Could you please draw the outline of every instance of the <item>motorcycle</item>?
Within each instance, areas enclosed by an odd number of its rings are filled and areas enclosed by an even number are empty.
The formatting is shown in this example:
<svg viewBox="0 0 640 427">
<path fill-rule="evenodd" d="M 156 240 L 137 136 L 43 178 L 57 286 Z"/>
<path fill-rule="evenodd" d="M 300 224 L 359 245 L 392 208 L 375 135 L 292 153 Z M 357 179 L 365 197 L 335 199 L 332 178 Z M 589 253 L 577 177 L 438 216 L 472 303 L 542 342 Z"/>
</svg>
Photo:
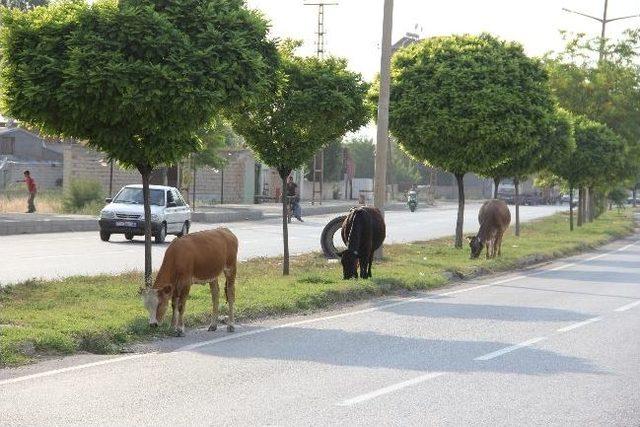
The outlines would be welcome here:
<svg viewBox="0 0 640 427">
<path fill-rule="evenodd" d="M 417 208 L 418 203 L 417 196 L 417 192 L 413 190 L 408 191 L 407 200 L 407 204 L 411 212 L 415 212 Z"/>
</svg>

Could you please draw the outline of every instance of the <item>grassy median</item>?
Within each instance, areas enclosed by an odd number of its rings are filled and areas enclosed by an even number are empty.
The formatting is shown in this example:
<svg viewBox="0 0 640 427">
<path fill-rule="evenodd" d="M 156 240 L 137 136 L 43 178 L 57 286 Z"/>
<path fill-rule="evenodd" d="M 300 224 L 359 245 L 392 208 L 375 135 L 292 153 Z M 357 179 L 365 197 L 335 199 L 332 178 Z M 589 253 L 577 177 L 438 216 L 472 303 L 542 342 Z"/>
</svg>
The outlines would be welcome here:
<svg viewBox="0 0 640 427">
<path fill-rule="evenodd" d="M 341 281 L 341 269 L 338 263 L 329 263 L 316 253 L 292 259 L 291 277 L 281 277 L 281 260 L 273 258 L 252 260 L 241 264 L 237 283 L 237 316 L 239 320 L 301 312 L 328 307 L 336 303 L 357 300 L 404 290 L 426 289 L 441 286 L 453 280 L 480 274 L 508 270 L 536 262 L 579 252 L 632 233 L 634 227 L 632 211 L 607 212 L 599 219 L 570 233 L 566 213 L 523 225 L 521 237 L 515 238 L 511 229 L 503 244 L 503 257 L 493 260 L 470 260 L 468 248 L 455 250 L 451 239 L 385 246 L 385 260 L 373 265 L 373 280 Z M 122 351 L 127 343 L 172 334 L 166 323 L 155 331 L 147 327 L 147 317 L 138 294 L 142 279 L 140 274 L 132 273 L 115 276 L 73 277 L 58 281 L 30 281 L 0 290 L 0 367 L 23 364 L 48 355 L 70 354 L 82 351 L 97 353 L 116 353 Z M 210 311 L 209 286 L 194 285 L 187 306 L 187 327 L 206 325 Z"/>
</svg>

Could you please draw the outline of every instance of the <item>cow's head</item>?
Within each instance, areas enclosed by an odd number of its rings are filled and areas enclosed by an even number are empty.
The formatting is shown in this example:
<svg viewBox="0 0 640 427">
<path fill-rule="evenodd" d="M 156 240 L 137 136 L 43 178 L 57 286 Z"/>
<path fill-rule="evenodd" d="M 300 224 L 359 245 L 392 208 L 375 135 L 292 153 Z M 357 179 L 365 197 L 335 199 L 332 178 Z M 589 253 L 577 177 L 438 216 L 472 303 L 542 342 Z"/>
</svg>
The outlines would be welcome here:
<svg viewBox="0 0 640 427">
<path fill-rule="evenodd" d="M 171 293 L 171 286 L 167 286 L 163 288 L 153 288 L 143 291 L 144 304 L 149 313 L 149 325 L 152 327 L 157 327 L 159 323 L 162 323 L 165 314 L 168 306 L 169 297 Z"/>
<path fill-rule="evenodd" d="M 358 252 L 348 249 L 338 254 L 341 259 L 341 263 L 343 267 L 343 278 L 346 280 L 353 278 L 358 278 L 357 268 L 358 264 Z"/>
<path fill-rule="evenodd" d="M 482 242 L 478 236 L 471 236 L 467 237 L 467 239 L 469 241 L 469 245 L 471 250 L 471 254 L 470 259 L 478 258 L 484 246 L 483 242 Z"/>
</svg>

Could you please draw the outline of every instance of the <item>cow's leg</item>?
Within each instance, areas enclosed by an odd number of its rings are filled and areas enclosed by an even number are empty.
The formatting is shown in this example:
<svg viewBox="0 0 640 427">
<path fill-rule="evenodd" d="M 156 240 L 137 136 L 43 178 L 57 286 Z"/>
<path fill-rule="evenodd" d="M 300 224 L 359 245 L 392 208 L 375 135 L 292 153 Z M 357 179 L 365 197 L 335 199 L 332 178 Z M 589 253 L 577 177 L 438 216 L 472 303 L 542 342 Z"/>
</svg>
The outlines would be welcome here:
<svg viewBox="0 0 640 427">
<path fill-rule="evenodd" d="M 360 277 L 364 279 L 368 278 L 367 277 L 369 266 L 368 261 L 368 255 L 362 255 L 360 259 Z"/>
<path fill-rule="evenodd" d="M 184 336 L 185 334 L 184 319 L 183 319 L 185 311 L 186 306 L 186 302 L 189 291 L 188 285 L 182 293 L 181 291 L 180 297 L 178 303 L 178 310 L 179 318 L 177 326 L 176 331 L 179 336 Z"/>
<path fill-rule="evenodd" d="M 372 251 L 369 256 L 369 260 L 367 274 L 368 278 L 371 278 L 372 276 L 372 266 L 374 254 L 374 252 Z"/>
<path fill-rule="evenodd" d="M 174 331 L 175 330 L 177 329 L 178 319 L 178 309 L 180 297 L 179 299 L 178 295 L 174 294 L 173 296 L 172 294 L 172 314 L 171 327 Z"/>
<path fill-rule="evenodd" d="M 227 324 L 227 328 L 228 332 L 234 332 L 235 328 L 234 323 L 234 314 L 235 292 L 236 266 L 226 267 L 224 271 L 225 277 L 225 295 L 226 299 L 229 309 L 229 314 Z"/>
<path fill-rule="evenodd" d="M 498 234 L 496 243 L 497 247 L 497 255 L 500 256 L 501 256 L 501 249 L 503 234 L 502 232 Z"/>
<path fill-rule="evenodd" d="M 210 331 L 214 331 L 217 329 L 219 310 L 219 287 L 218 278 L 215 278 L 209 283 L 212 301 L 212 316 L 210 325 L 208 329 Z"/>
</svg>

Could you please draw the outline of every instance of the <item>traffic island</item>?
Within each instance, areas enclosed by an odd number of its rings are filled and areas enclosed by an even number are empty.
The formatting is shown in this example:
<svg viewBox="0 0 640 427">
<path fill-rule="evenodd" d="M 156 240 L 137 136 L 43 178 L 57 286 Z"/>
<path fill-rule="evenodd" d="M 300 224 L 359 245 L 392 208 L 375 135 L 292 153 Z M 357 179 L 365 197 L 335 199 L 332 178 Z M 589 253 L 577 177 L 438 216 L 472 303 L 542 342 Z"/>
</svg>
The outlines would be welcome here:
<svg viewBox="0 0 640 427">
<path fill-rule="evenodd" d="M 254 259 L 240 264 L 236 286 L 236 316 L 241 323 L 270 316 L 309 312 L 341 303 L 407 291 L 430 289 L 463 279 L 521 268 L 529 264 L 566 256 L 597 247 L 612 240 L 633 234 L 635 225 L 634 214 L 630 209 L 620 212 L 610 211 L 594 222 L 569 232 L 568 215 L 560 214 L 523 225 L 521 238 L 514 237 L 511 229 L 503 242 L 502 257 L 495 259 L 469 259 L 469 251 L 453 249 L 453 238 L 385 246 L 385 259 L 373 265 L 373 279 L 342 281 L 341 264 L 328 261 L 318 253 L 291 258 L 291 276 L 284 277 L 279 274 L 282 267 L 280 258 Z M 173 335 L 167 321 L 157 329 L 149 329 L 147 316 L 138 292 L 143 281 L 140 273 L 129 273 L 115 276 L 73 277 L 56 281 L 32 280 L 0 290 L 0 367 L 14 366 L 54 355 L 72 354 L 82 351 L 103 354 L 126 351 L 131 343 Z M 193 285 L 187 305 L 187 329 L 208 325 L 211 300 L 208 286 Z"/>
</svg>

